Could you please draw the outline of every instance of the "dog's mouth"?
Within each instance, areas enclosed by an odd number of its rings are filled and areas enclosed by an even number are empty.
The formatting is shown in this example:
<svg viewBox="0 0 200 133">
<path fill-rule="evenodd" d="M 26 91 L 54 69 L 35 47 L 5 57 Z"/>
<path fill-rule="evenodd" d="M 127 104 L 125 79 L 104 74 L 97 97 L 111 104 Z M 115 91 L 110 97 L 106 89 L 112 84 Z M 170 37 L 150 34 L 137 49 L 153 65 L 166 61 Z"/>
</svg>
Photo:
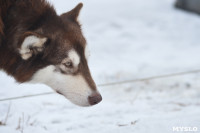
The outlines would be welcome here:
<svg viewBox="0 0 200 133">
<path fill-rule="evenodd" d="M 68 92 L 65 96 L 65 92 L 64 94 L 61 90 L 56 90 L 55 92 L 63 96 L 69 100 L 73 103 L 80 106 L 90 106 L 95 105 L 102 101 L 102 99 L 101 95 L 97 92 L 96 91 L 92 93 L 93 94 L 86 96 L 88 95 L 84 95 L 79 93 L 73 92 Z"/>
<path fill-rule="evenodd" d="M 61 95 L 63 95 L 60 91 L 56 90 L 56 94 L 57 93 Z"/>
</svg>

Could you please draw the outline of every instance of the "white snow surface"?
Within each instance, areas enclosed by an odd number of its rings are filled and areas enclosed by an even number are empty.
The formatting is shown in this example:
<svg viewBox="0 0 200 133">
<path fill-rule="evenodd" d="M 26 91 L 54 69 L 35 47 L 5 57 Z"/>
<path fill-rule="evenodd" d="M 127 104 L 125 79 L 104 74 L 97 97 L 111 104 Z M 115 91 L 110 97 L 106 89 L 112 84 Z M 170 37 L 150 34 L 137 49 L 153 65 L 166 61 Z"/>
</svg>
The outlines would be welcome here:
<svg viewBox="0 0 200 133">
<path fill-rule="evenodd" d="M 91 51 L 91 56 L 89 60 L 89 64 L 93 77 L 97 84 L 109 82 L 140 78 L 186 71 L 200 69 L 200 46 L 199 42 L 200 38 L 200 18 L 198 15 L 182 11 L 174 8 L 174 0 L 150 0 L 146 1 L 136 0 L 83 0 L 84 5 L 79 18 L 85 36 Z M 93 132 L 98 133 L 173 133 L 173 127 L 197 127 L 199 133 L 200 131 L 200 74 L 194 74 L 158 79 L 142 82 L 104 87 L 99 87 L 99 90 L 103 97 L 103 101 L 98 105 L 86 108 L 75 106 L 63 97 L 57 94 L 0 102 L 0 124 L 5 122 L 5 125 L 0 125 L 0 133 L 89 133 Z M 4 72 L 0 72 L 0 99 L 16 96 L 20 96 L 51 91 L 49 87 L 43 85 L 17 84 L 12 77 L 7 76 Z M 50 2 L 54 5 L 59 15 L 70 10 L 81 1 L 63 0 L 51 0 Z M 10 111 L 7 110 L 10 105 Z"/>
</svg>

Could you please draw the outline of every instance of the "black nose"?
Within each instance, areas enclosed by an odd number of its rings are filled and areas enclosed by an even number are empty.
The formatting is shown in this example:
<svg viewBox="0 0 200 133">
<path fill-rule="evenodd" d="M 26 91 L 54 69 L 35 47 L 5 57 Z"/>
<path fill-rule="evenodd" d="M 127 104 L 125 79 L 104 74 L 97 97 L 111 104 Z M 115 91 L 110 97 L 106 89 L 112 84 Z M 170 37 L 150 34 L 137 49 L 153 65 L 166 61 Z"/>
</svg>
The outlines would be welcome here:
<svg viewBox="0 0 200 133">
<path fill-rule="evenodd" d="M 96 92 L 94 93 L 88 97 L 88 102 L 89 100 L 90 105 L 94 105 L 97 104 L 102 101 L 102 96 L 98 93 Z"/>
</svg>

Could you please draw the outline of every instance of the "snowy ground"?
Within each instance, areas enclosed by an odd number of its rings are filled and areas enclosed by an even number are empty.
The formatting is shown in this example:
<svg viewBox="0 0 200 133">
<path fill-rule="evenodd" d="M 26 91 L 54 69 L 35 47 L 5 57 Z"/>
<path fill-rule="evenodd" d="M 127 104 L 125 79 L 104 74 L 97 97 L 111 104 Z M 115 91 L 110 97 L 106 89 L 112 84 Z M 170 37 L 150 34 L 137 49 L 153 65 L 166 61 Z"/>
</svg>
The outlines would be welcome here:
<svg viewBox="0 0 200 133">
<path fill-rule="evenodd" d="M 95 81 L 99 84 L 107 82 L 141 78 L 152 76 L 172 73 L 198 69 L 200 68 L 200 47 L 199 42 L 200 28 L 200 17 L 196 15 L 180 11 L 173 7 L 174 0 L 150 0 L 146 1 L 136 0 L 109 0 L 89 1 L 83 0 L 84 7 L 81 13 L 80 19 L 83 26 L 83 30 L 91 50 L 90 67 Z M 197 127 L 200 133 L 200 73 L 182 76 L 179 76 L 129 84 L 106 87 L 99 88 L 104 100 L 99 104 L 95 106 L 87 108 L 78 107 L 72 104 L 61 96 L 56 94 L 4 102 L 0 102 L 0 122 L 5 121 L 9 106 L 10 110 L 5 126 L 0 126 L 0 133 L 66 133 L 86 133 L 90 132 L 101 133 L 148 133 L 171 133 L 173 127 L 181 126 L 192 127 Z M 50 88 L 43 85 L 19 85 L 11 78 L 2 72 L 0 72 L 0 99 L 8 97 L 24 95 L 50 91 Z M 55 1 L 51 0 L 59 14 L 69 10 L 76 5 L 78 1 L 65 0 Z"/>
</svg>

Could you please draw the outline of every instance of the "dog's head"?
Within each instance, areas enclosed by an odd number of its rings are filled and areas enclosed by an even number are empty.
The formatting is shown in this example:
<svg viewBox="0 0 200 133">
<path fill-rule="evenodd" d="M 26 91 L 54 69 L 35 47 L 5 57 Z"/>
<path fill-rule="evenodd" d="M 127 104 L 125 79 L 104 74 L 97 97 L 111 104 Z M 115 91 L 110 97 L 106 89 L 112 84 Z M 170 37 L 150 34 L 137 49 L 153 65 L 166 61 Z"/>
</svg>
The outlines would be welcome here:
<svg viewBox="0 0 200 133">
<path fill-rule="evenodd" d="M 83 106 L 87 106 L 96 104 L 100 102 L 102 98 L 98 91 L 90 73 L 88 66 L 88 57 L 89 55 L 87 47 L 86 41 L 82 34 L 80 25 L 77 19 L 81 8 L 83 7 L 81 3 L 70 11 L 59 16 L 58 16 L 53 13 L 48 13 L 35 25 L 34 30 L 29 31 L 24 33 L 21 40 L 20 46 L 18 50 L 21 57 L 25 62 L 31 62 L 34 67 L 36 68 L 34 73 L 32 76 L 30 81 L 36 83 L 43 83 L 49 86 L 59 93 L 63 95 L 72 102 L 78 105 Z"/>
</svg>

